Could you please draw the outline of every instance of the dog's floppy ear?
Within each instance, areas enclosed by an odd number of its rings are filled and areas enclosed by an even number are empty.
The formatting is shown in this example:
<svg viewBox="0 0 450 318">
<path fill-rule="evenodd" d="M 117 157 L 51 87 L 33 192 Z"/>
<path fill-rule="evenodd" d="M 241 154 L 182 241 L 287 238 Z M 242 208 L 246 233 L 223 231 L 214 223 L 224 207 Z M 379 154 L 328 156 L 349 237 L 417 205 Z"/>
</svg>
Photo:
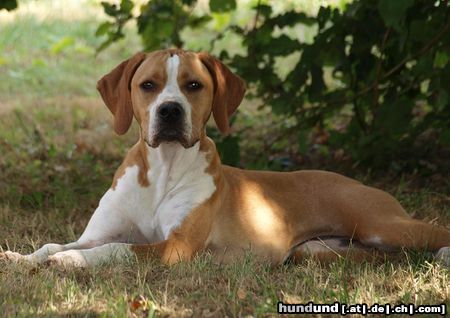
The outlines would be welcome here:
<svg viewBox="0 0 450 318">
<path fill-rule="evenodd" d="M 133 117 L 133 113 L 130 88 L 131 80 L 137 68 L 145 58 L 145 53 L 140 52 L 116 66 L 113 70 L 101 78 L 97 83 L 97 88 L 104 102 L 107 106 L 114 116 L 114 128 L 117 134 L 121 135 L 127 132 L 131 124 Z"/>
<path fill-rule="evenodd" d="M 238 76 L 234 74 L 221 62 L 207 53 L 202 52 L 198 54 L 198 56 L 202 62 L 207 68 L 211 75 L 213 80 L 214 88 L 213 104 L 212 109 L 214 119 L 219 129 L 223 134 L 227 134 L 229 131 L 229 118 L 234 112 L 241 102 L 244 96 L 246 88 L 245 82 Z"/>
</svg>

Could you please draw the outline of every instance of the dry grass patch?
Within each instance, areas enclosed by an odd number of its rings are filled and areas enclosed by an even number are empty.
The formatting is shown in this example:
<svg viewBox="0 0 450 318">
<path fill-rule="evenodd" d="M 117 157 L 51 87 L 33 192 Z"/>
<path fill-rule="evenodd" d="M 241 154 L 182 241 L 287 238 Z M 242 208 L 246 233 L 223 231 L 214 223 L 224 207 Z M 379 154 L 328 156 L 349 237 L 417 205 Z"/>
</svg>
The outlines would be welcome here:
<svg viewBox="0 0 450 318">
<path fill-rule="evenodd" d="M 406 303 L 425 304 L 448 303 L 450 298 L 450 282 L 449 271 L 435 264 L 425 262 L 417 263 L 405 259 L 397 263 L 369 264 L 337 263 L 325 266 L 310 261 L 297 265 L 271 267 L 266 264 L 255 263 L 250 255 L 227 266 L 215 264 L 208 255 L 204 255 L 189 263 L 184 263 L 169 267 L 162 265 L 155 261 L 147 264 L 108 265 L 86 270 L 63 270 L 55 268 L 19 266 L 5 263 L 1 268 L 0 289 L 0 298 L 8 316 L 38 314 L 68 314 L 80 316 L 95 316 L 101 313 L 111 316 L 126 316 L 139 317 L 151 315 L 164 316 L 190 316 L 222 317 L 226 315 L 233 317 L 249 315 L 258 316 L 271 316 L 276 314 L 276 302 L 306 303 L 312 301 L 319 303 L 332 303 L 336 301 L 349 304 L 362 303 Z"/>
</svg>

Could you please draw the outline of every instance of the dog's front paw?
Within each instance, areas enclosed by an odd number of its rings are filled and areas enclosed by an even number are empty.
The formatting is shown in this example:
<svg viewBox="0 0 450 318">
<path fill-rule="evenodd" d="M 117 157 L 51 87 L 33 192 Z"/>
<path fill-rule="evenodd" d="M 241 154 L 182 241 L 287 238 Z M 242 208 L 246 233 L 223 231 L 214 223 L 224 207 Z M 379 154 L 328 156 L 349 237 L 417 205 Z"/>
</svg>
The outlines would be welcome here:
<svg viewBox="0 0 450 318">
<path fill-rule="evenodd" d="M 48 257 L 48 259 L 43 263 L 46 265 L 55 265 L 63 267 L 87 267 L 88 265 L 85 257 L 81 251 L 77 250 L 67 250 L 69 251 L 59 252 Z"/>
<path fill-rule="evenodd" d="M 18 262 L 30 264 L 35 265 L 36 262 L 35 262 L 34 258 L 29 255 L 23 255 L 19 253 L 11 251 L 5 251 L 7 252 L 0 253 L 0 260 L 3 260 L 9 262 Z"/>
<path fill-rule="evenodd" d="M 0 260 L 15 261 L 17 261 L 24 258 L 25 257 L 21 254 L 16 252 L 9 251 L 8 249 L 8 251 L 0 253 Z"/>
<path fill-rule="evenodd" d="M 438 252 L 436 253 L 435 258 L 436 261 L 448 267 L 450 267 L 450 247 L 442 247 L 444 248 L 440 248 Z"/>
</svg>

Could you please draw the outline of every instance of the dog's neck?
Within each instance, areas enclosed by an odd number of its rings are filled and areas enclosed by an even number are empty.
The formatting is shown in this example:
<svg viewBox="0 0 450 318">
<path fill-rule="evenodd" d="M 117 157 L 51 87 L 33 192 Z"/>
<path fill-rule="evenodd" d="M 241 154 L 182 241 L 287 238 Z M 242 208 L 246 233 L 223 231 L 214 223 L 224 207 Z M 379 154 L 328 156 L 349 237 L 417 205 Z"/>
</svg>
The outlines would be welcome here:
<svg viewBox="0 0 450 318">
<path fill-rule="evenodd" d="M 150 164 L 150 168 L 152 169 L 157 166 L 162 172 L 167 173 L 173 176 L 177 172 L 182 173 L 188 169 L 198 158 L 200 154 L 200 142 L 196 142 L 191 148 L 184 148 L 180 143 L 161 143 L 158 147 L 154 148 L 147 145 L 147 157 Z"/>
<path fill-rule="evenodd" d="M 165 193 L 170 190 L 169 188 L 175 184 L 178 184 L 188 172 L 193 172 L 198 169 L 200 174 L 206 171 L 216 179 L 221 174 L 220 165 L 220 160 L 214 142 L 206 136 L 202 136 L 202 138 L 189 148 L 184 147 L 178 143 L 162 143 L 156 148 L 151 147 L 142 139 L 140 139 L 140 146 L 143 151 L 141 155 L 145 155 L 149 168 L 148 173 L 151 180 L 158 180 L 159 187 L 158 191 Z"/>
</svg>

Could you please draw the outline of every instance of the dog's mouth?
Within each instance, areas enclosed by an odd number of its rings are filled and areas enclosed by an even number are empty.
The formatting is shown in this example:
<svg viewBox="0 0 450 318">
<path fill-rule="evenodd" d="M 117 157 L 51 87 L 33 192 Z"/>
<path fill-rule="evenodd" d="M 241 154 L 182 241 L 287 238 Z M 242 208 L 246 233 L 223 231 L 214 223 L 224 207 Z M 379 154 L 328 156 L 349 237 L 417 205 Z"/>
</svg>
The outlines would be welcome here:
<svg viewBox="0 0 450 318">
<path fill-rule="evenodd" d="M 165 128 L 167 129 L 162 129 L 158 131 L 150 141 L 146 140 L 146 142 L 149 146 L 153 148 L 157 148 L 161 143 L 177 143 L 181 144 L 185 148 L 190 148 L 193 144 L 189 141 L 184 132 L 178 129 L 171 129 Z"/>
</svg>

